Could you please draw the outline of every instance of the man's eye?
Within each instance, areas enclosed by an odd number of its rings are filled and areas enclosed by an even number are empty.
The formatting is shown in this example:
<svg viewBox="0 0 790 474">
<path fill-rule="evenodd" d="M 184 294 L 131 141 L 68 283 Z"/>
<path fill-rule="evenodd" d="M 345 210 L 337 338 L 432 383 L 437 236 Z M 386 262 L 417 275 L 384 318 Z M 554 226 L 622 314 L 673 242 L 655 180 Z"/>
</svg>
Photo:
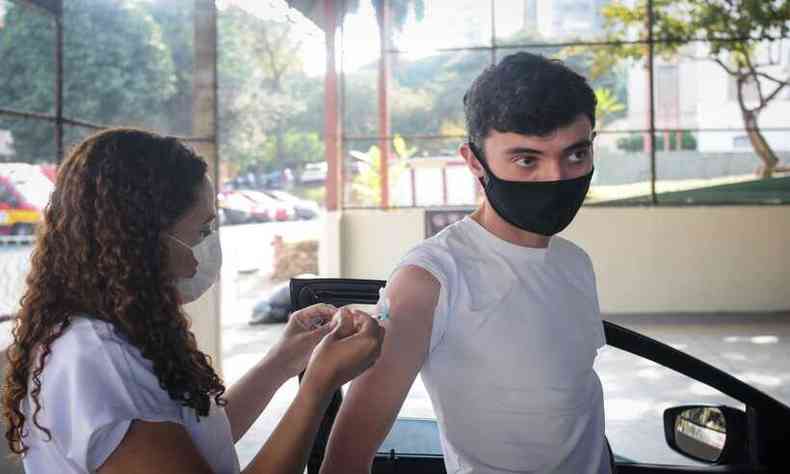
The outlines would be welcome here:
<svg viewBox="0 0 790 474">
<path fill-rule="evenodd" d="M 581 149 L 572 153 L 570 157 L 571 161 L 576 162 L 582 162 L 588 160 L 591 155 L 591 151 L 589 148 Z"/>
<path fill-rule="evenodd" d="M 212 228 L 210 226 L 206 226 L 208 227 L 201 228 L 200 233 L 201 237 L 205 238 L 205 237 L 209 236 L 212 232 Z"/>
<path fill-rule="evenodd" d="M 536 159 L 531 157 L 521 157 L 516 159 L 515 163 L 522 167 L 529 168 L 534 167 L 536 163 Z"/>
</svg>

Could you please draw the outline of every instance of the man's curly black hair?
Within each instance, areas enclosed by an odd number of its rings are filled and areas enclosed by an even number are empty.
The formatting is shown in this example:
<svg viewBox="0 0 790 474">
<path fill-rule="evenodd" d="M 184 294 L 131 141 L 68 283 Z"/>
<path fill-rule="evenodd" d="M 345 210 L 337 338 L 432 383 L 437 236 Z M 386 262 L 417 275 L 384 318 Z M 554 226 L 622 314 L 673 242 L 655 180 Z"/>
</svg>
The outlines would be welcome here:
<svg viewBox="0 0 790 474">
<path fill-rule="evenodd" d="M 545 136 L 571 123 L 581 114 L 588 116 L 594 129 L 597 100 L 594 93 L 585 78 L 570 69 L 560 61 L 524 52 L 518 52 L 502 59 L 498 64 L 490 66 L 479 75 L 470 86 L 463 98 L 469 144 L 481 155 L 484 149 L 483 142 L 492 129 L 502 133 L 512 132 L 527 135 Z"/>
</svg>

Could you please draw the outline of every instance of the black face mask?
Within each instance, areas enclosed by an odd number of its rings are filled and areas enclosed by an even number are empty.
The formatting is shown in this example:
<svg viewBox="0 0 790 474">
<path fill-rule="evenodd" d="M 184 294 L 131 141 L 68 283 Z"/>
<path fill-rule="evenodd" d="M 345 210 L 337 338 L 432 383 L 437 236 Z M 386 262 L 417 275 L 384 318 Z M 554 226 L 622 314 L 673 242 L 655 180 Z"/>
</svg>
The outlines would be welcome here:
<svg viewBox="0 0 790 474">
<path fill-rule="evenodd" d="M 486 172 L 486 176 L 480 179 L 488 201 L 500 217 L 509 223 L 523 230 L 546 236 L 550 236 L 559 233 L 569 225 L 579 210 L 589 189 L 593 171 L 586 175 L 574 179 L 544 182 L 527 182 L 502 180 L 493 174 L 484 159 L 478 159 Z M 480 156 L 472 145 L 475 156 Z"/>
</svg>

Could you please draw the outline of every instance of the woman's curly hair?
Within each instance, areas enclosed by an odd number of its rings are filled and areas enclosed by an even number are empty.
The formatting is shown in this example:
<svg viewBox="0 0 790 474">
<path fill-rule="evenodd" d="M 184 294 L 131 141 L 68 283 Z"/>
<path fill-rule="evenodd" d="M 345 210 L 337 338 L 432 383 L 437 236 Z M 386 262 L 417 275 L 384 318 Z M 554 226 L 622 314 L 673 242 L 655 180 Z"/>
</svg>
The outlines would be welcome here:
<svg viewBox="0 0 790 474">
<path fill-rule="evenodd" d="M 224 405 L 224 385 L 211 366 L 209 357 L 199 350 L 187 319 L 180 307 L 179 297 L 172 278 L 166 271 L 167 247 L 159 236 L 182 216 L 196 201 L 207 170 L 207 163 L 176 139 L 134 129 L 111 129 L 93 135 L 77 146 L 59 168 L 55 188 L 44 214 L 33 255 L 27 285 L 13 331 L 14 341 L 8 352 L 9 363 L 3 394 L 3 409 L 7 426 L 6 437 L 12 451 L 20 455 L 28 450 L 23 441 L 29 432 L 30 422 L 51 437 L 50 431 L 39 424 L 41 375 L 52 345 L 76 316 L 90 317 L 110 323 L 116 332 L 140 350 L 143 356 L 151 361 L 160 385 L 174 401 L 194 409 L 198 416 L 208 416 L 212 396 L 217 404 Z M 28 394 L 33 401 L 32 418 L 22 407 Z"/>
</svg>

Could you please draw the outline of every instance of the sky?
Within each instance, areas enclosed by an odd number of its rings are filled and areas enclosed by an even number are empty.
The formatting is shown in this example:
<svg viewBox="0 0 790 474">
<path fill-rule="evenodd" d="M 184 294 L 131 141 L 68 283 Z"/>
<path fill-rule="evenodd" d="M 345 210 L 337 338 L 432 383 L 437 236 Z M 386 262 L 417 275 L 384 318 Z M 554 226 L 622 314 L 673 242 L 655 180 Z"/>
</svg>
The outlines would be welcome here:
<svg viewBox="0 0 790 474">
<path fill-rule="evenodd" d="M 404 55 L 411 60 L 433 54 L 437 48 L 467 46 L 482 46 L 490 44 L 491 28 L 490 2 L 478 0 L 427 0 L 425 16 L 419 23 L 411 14 L 402 30 L 396 37 L 396 48 L 407 51 Z M 278 19 L 292 22 L 303 39 L 302 55 L 306 74 L 314 76 L 322 75 L 325 67 L 324 50 L 324 36 L 321 30 L 297 11 L 289 8 L 284 0 L 219 0 L 219 9 L 229 5 L 235 5 L 261 18 Z M 359 12 L 347 15 L 343 27 L 343 67 L 346 72 L 352 72 L 376 60 L 379 54 L 378 29 L 370 0 L 360 0 Z M 517 31 L 521 26 L 523 18 L 523 0 L 497 0 L 496 23 L 497 35 L 506 35 Z"/>
</svg>

